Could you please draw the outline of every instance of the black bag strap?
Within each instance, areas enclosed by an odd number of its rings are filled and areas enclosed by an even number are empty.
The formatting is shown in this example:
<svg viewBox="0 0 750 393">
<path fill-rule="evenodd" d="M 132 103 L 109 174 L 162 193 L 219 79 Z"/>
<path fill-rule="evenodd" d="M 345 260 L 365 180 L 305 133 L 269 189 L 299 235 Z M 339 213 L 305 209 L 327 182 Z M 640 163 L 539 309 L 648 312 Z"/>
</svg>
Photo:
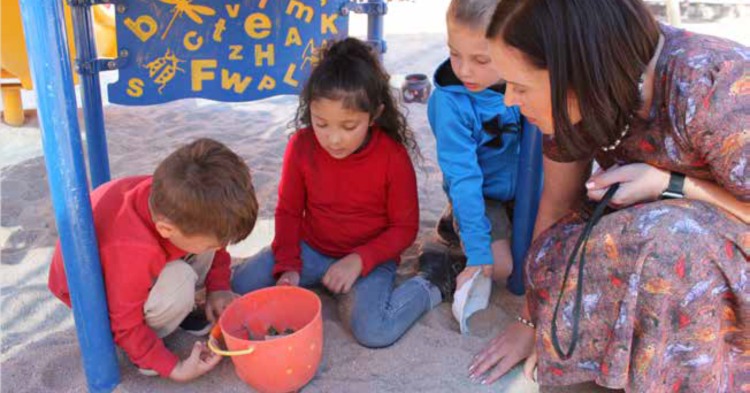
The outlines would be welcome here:
<svg viewBox="0 0 750 393">
<path fill-rule="evenodd" d="M 602 217 L 607 206 L 613 196 L 619 187 L 619 183 L 615 183 L 610 187 L 596 207 L 591 217 L 577 241 L 575 247 L 568 260 L 562 284 L 555 308 L 551 324 L 551 340 L 556 353 L 561 359 L 566 360 L 570 358 L 577 344 L 583 292 L 583 282 L 585 259 L 585 252 L 588 239 L 594 227 Z M 578 275 L 575 302 L 574 301 L 571 341 L 567 351 L 563 352 L 558 339 L 558 329 L 557 320 L 558 312 L 571 268 L 575 263 L 579 252 L 580 256 L 578 266 Z"/>
</svg>

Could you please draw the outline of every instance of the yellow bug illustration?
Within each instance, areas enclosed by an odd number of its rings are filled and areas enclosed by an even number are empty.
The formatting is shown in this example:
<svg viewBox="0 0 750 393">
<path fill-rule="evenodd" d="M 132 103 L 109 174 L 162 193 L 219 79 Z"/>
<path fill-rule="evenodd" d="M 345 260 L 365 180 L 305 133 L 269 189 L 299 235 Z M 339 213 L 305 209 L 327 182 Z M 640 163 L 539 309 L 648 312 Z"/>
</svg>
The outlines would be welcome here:
<svg viewBox="0 0 750 393">
<path fill-rule="evenodd" d="M 149 77 L 153 79 L 154 83 L 159 85 L 158 91 L 160 95 L 163 89 L 174 77 L 177 71 L 185 72 L 185 70 L 179 67 L 179 63 L 184 61 L 177 58 L 175 54 L 168 48 L 164 55 L 164 56 L 159 57 L 148 63 L 143 67 L 149 69 Z"/>
<path fill-rule="evenodd" d="M 326 39 L 321 43 L 320 47 L 315 48 L 315 43 L 313 39 L 310 39 L 303 51 L 302 56 L 303 61 L 300 67 L 300 70 L 304 70 L 305 66 L 309 63 L 312 67 L 316 66 L 320 58 L 321 49 L 325 47 L 327 43 Z"/>
<path fill-rule="evenodd" d="M 173 5 L 171 12 L 173 15 L 167 27 L 161 37 L 162 40 L 164 40 L 176 19 L 186 13 L 186 15 L 197 24 L 202 24 L 203 22 L 201 15 L 212 16 L 216 14 L 216 11 L 212 8 L 207 6 L 191 4 L 193 0 L 159 0 L 163 3 Z"/>
</svg>

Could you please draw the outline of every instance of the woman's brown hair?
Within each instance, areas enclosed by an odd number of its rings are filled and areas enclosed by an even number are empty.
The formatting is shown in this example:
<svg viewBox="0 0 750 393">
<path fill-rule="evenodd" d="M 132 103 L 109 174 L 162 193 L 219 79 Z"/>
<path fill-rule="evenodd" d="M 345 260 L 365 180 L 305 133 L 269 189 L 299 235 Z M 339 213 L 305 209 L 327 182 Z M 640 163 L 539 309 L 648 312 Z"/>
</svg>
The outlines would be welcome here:
<svg viewBox="0 0 750 393">
<path fill-rule="evenodd" d="M 508 45 L 521 51 L 533 66 L 549 71 L 555 138 L 562 149 L 572 157 L 580 159 L 590 157 L 596 148 L 609 145 L 616 141 L 632 115 L 642 104 L 638 91 L 639 81 L 655 51 L 659 38 L 659 26 L 642 0 L 500 0 L 487 31 L 487 39 L 501 39 Z M 576 93 L 582 117 L 581 125 L 573 126 L 568 111 L 568 89 Z"/>
</svg>

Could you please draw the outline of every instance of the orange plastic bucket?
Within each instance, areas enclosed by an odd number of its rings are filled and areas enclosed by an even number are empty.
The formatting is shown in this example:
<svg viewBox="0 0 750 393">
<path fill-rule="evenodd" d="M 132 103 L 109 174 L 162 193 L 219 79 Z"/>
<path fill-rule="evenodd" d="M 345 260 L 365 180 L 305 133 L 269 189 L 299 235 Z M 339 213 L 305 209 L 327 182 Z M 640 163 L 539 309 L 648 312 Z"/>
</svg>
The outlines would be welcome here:
<svg viewBox="0 0 750 393">
<path fill-rule="evenodd" d="M 222 356 L 231 356 L 238 376 L 251 387 L 261 392 L 272 393 L 284 393 L 298 390 L 312 380 L 321 361 L 323 345 L 323 330 L 320 299 L 315 293 L 306 289 L 292 286 L 275 286 L 251 292 L 233 301 L 225 310 L 212 330 L 209 345 L 212 351 Z M 271 327 L 281 332 L 291 328 L 295 333 L 268 340 L 263 339 Z M 219 342 L 223 337 L 227 350 L 219 349 Z"/>
</svg>

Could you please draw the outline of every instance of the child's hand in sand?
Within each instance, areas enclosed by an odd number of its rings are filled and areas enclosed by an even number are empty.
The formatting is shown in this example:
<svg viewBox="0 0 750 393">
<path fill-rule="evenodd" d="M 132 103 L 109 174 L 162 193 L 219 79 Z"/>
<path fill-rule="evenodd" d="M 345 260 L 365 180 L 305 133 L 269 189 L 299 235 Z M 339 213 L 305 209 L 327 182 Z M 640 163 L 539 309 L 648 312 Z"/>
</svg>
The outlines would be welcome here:
<svg viewBox="0 0 750 393">
<path fill-rule="evenodd" d="M 362 272 L 363 266 L 361 257 L 358 254 L 354 253 L 348 255 L 331 265 L 321 281 L 331 292 L 338 294 L 343 293 L 348 293 Z"/>
<path fill-rule="evenodd" d="M 169 377 L 173 380 L 179 382 L 186 382 L 194 379 L 210 371 L 221 361 L 221 357 L 211 351 L 204 342 L 196 342 L 193 347 L 191 354 L 188 358 L 180 361 L 174 368 Z"/>
<path fill-rule="evenodd" d="M 298 286 L 300 279 L 300 274 L 295 271 L 287 271 L 282 274 L 278 280 L 276 285 L 281 285 Z"/>
<path fill-rule="evenodd" d="M 207 319 L 212 322 L 216 322 L 223 311 L 238 295 L 230 291 L 217 291 L 213 292 L 209 292 L 207 298 L 205 311 Z"/>
<path fill-rule="evenodd" d="M 465 267 L 461 273 L 457 276 L 456 283 L 456 291 L 458 291 L 466 282 L 470 280 L 477 271 L 481 268 L 483 274 L 487 277 L 492 277 L 493 265 L 484 265 L 480 266 L 469 266 Z"/>
</svg>

